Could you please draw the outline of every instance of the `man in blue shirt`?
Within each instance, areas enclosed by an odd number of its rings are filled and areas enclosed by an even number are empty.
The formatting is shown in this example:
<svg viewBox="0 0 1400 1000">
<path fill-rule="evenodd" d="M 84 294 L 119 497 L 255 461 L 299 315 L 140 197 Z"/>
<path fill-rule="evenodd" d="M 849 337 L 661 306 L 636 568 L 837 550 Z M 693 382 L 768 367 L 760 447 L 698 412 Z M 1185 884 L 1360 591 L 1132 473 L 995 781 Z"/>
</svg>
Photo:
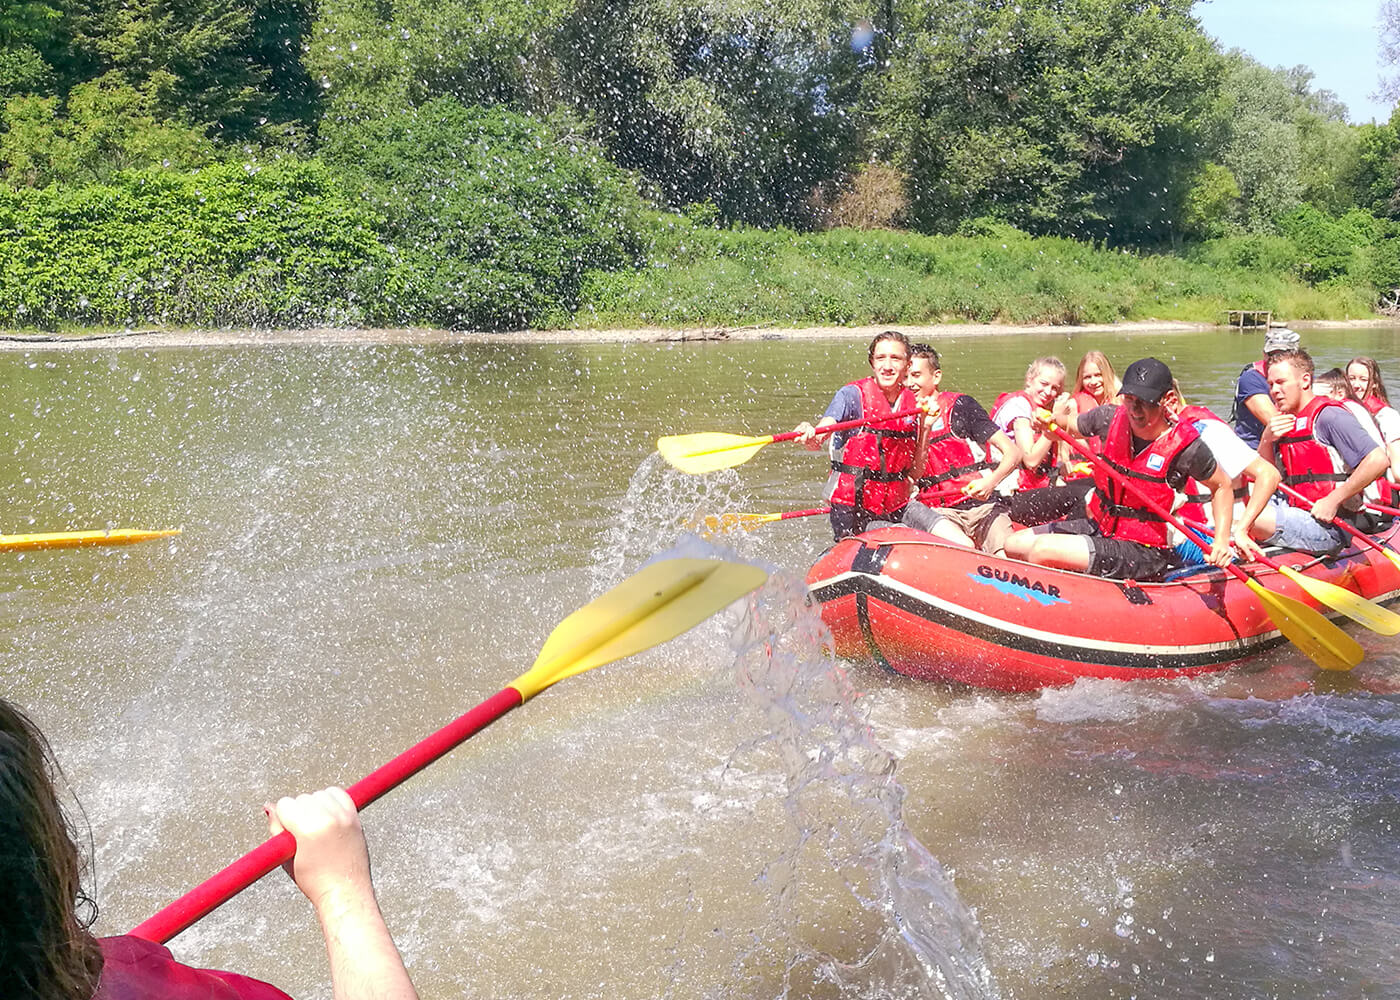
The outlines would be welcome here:
<svg viewBox="0 0 1400 1000">
<path fill-rule="evenodd" d="M 1272 400 L 1266 374 L 1271 354 L 1299 348 L 1300 336 L 1289 328 L 1272 328 L 1266 335 L 1263 348 L 1263 358 L 1244 368 L 1236 382 L 1236 390 L 1231 415 L 1236 434 L 1252 448 L 1258 448 L 1264 427 L 1279 413 Z"/>
</svg>

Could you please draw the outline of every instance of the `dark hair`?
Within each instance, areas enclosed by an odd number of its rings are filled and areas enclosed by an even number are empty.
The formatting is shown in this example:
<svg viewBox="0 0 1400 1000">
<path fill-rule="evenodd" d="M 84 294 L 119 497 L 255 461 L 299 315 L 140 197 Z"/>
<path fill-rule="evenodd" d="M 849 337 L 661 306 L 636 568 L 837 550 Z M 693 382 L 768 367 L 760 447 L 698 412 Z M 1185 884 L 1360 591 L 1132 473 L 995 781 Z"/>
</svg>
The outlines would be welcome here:
<svg viewBox="0 0 1400 1000">
<path fill-rule="evenodd" d="M 1325 385 L 1334 390 L 1338 388 L 1342 389 L 1346 399 L 1356 402 L 1360 402 L 1343 370 L 1337 366 L 1323 373 L 1314 376 L 1314 385 Z"/>
<path fill-rule="evenodd" d="M 1350 360 L 1347 364 L 1347 369 L 1353 364 L 1360 364 L 1366 367 L 1368 371 L 1368 385 L 1367 396 L 1376 395 L 1384 404 L 1389 405 L 1388 395 L 1377 362 L 1373 357 L 1359 356 Z"/>
<path fill-rule="evenodd" d="M 1311 379 L 1315 372 L 1315 367 L 1313 359 L 1304 349 L 1290 349 L 1285 351 L 1269 353 L 1269 368 L 1276 364 L 1286 362 L 1291 364 L 1298 373 L 1306 373 Z"/>
<path fill-rule="evenodd" d="M 924 358 L 930 360 L 934 370 L 941 370 L 941 363 L 940 356 L 936 349 L 930 345 L 923 343 L 912 344 L 910 351 L 911 362 L 913 358 Z"/>
<path fill-rule="evenodd" d="M 890 330 L 876 335 L 870 344 L 868 351 L 868 362 L 872 364 L 875 350 L 880 342 L 888 340 L 897 342 L 903 345 L 907 356 L 909 355 L 911 348 L 908 338 L 901 332 Z"/>
<path fill-rule="evenodd" d="M 55 793 L 55 778 L 60 772 L 43 735 L 20 709 L 0 698 L 0 996 L 33 998 L 37 1000 L 89 1000 L 96 991 L 102 966 L 101 950 L 87 929 L 96 917 L 96 906 L 80 885 L 83 868 L 70 824 Z"/>
</svg>

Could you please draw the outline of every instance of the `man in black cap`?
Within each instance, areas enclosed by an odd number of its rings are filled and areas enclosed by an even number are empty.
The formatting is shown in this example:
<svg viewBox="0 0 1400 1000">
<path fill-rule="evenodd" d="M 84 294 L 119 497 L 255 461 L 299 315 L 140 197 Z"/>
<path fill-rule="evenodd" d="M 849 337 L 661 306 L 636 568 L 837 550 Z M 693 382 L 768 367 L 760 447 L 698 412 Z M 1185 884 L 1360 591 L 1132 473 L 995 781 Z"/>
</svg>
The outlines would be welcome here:
<svg viewBox="0 0 1400 1000">
<path fill-rule="evenodd" d="M 1055 522 L 1016 532 L 1006 543 L 1006 555 L 1035 563 L 1113 578 L 1146 581 L 1160 578 L 1176 563 L 1166 522 L 1146 506 L 1144 496 L 1171 510 L 1191 479 L 1210 491 L 1216 539 L 1206 560 L 1219 567 L 1230 560 L 1229 540 L 1234 501 L 1229 480 L 1190 421 L 1175 422 L 1163 400 L 1175 391 L 1169 366 L 1152 357 L 1134 362 L 1124 373 L 1121 404 L 1107 404 L 1076 416 L 1072 406 L 1060 406 L 1052 422 L 1072 435 L 1102 438 L 1103 444 L 1094 474 L 1095 488 L 1088 501 L 1086 519 Z M 1133 484 L 1125 488 L 1103 468 L 1110 464 Z"/>
<path fill-rule="evenodd" d="M 1279 413 L 1271 398 L 1266 369 L 1275 355 L 1299 349 L 1300 338 L 1298 333 L 1285 327 L 1274 327 L 1267 331 L 1263 345 L 1263 357 L 1244 368 L 1235 382 L 1235 393 L 1230 419 L 1238 436 L 1253 448 L 1258 448 L 1264 428 Z"/>
</svg>

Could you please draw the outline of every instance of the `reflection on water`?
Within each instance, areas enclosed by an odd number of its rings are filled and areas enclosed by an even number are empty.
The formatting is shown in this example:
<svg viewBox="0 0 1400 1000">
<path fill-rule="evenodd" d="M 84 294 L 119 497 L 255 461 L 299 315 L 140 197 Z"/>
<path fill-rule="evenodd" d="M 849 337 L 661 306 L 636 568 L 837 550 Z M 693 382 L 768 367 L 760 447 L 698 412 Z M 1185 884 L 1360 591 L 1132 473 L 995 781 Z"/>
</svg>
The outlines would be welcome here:
<svg viewBox="0 0 1400 1000">
<path fill-rule="evenodd" d="M 1351 674 L 1322 676 L 1286 646 L 1244 670 L 1186 683 L 1096 684 L 1015 698 L 925 685 L 826 660 L 796 581 L 827 540 L 824 518 L 775 523 L 716 541 L 782 572 L 757 598 L 663 648 L 560 684 L 366 812 L 385 909 L 424 995 L 1129 997 L 1384 996 L 1400 992 L 1392 941 L 1400 874 L 1395 852 L 1400 726 L 1394 641 L 1361 634 L 1369 658 Z M 182 525 L 181 539 L 125 549 L 39 553 L 0 560 L 0 678 L 50 733 L 93 826 L 105 934 L 124 930 L 262 838 L 260 803 L 282 792 L 358 777 L 519 675 L 556 622 L 659 550 L 714 552 L 686 529 L 697 513 L 811 507 L 823 477 L 822 458 L 775 444 L 736 471 L 687 480 L 647 455 L 657 434 L 707 430 L 771 434 L 817 414 L 837 384 L 860 374 L 863 345 L 826 342 L 713 345 L 173 349 L 0 354 L 8 406 L 0 473 L 8 530 Z M 304 904 L 281 876 L 258 885 L 175 941 L 180 958 L 263 976 L 306 998 L 328 996 L 319 938 Z M 1169 359 L 1197 401 L 1221 405 L 1254 340 L 1218 334 L 1095 338 L 1119 365 L 1148 352 Z M 1028 357 L 1057 350 L 1072 366 L 1082 345 L 1046 338 L 941 341 L 947 384 L 987 399 L 1018 383 Z M 1308 334 L 1327 365 L 1367 352 L 1392 369 L 1400 356 L 1392 331 Z"/>
</svg>

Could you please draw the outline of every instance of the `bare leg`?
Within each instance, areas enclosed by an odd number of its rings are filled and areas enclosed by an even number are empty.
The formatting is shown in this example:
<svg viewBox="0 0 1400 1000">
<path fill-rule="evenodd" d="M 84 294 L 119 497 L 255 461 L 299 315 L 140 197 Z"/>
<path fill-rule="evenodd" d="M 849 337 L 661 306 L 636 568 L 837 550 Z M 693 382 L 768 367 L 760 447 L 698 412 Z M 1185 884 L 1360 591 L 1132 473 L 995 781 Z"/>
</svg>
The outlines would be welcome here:
<svg viewBox="0 0 1400 1000">
<path fill-rule="evenodd" d="M 1036 565 L 1073 570 L 1083 572 L 1088 570 L 1090 562 L 1090 548 L 1088 539 L 1084 536 L 1064 534 L 1044 534 L 1036 536 L 1028 554 L 1028 561 Z"/>
<path fill-rule="evenodd" d="M 1016 530 L 1005 540 L 1005 553 L 1006 557 L 1023 561 L 1027 561 L 1036 538 L 1034 533 L 1030 528 Z"/>
</svg>

